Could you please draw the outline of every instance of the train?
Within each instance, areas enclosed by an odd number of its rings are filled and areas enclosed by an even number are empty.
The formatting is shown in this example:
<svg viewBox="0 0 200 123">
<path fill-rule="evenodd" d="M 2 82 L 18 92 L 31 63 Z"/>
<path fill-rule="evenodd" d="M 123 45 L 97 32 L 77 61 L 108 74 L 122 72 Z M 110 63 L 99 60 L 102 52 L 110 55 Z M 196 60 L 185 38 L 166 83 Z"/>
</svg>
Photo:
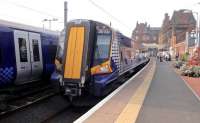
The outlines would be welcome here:
<svg viewBox="0 0 200 123">
<path fill-rule="evenodd" d="M 51 80 L 59 83 L 61 91 L 64 95 L 68 96 L 70 100 L 80 96 L 85 92 L 95 96 L 102 96 L 106 94 L 106 88 L 113 83 L 121 76 L 128 72 L 133 72 L 136 67 L 142 64 L 147 63 L 149 59 L 135 50 L 132 46 L 133 46 L 132 40 L 118 31 L 107 25 L 96 21 L 84 19 L 77 19 L 68 22 L 65 30 L 62 36 L 63 41 L 62 46 L 59 46 L 57 53 L 55 62 L 56 66 L 56 71 L 52 75 Z"/>
<path fill-rule="evenodd" d="M 3 88 L 12 85 L 22 85 L 38 81 L 44 79 L 49 79 L 51 75 L 55 68 L 54 59 L 55 61 L 56 52 L 58 44 L 59 32 L 49 31 L 51 30 L 45 30 L 45 32 L 42 28 L 38 28 L 31 26 L 25 25 L 17 23 L 0 20 L 0 88 Z"/>
</svg>

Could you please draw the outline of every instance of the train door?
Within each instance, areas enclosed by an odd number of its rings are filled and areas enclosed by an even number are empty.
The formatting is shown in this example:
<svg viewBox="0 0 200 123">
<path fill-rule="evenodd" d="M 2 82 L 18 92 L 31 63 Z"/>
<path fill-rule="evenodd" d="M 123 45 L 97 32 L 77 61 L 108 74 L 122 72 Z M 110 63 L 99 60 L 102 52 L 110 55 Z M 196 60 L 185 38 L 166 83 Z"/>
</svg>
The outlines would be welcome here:
<svg viewBox="0 0 200 123">
<path fill-rule="evenodd" d="M 16 30 L 14 32 L 14 37 L 15 51 L 16 61 L 17 75 L 16 80 L 16 84 L 21 84 L 28 81 L 31 75 L 31 69 L 30 52 L 29 47 L 28 32 Z"/>
<path fill-rule="evenodd" d="M 31 69 L 31 78 L 29 79 L 33 80 L 37 80 L 41 78 L 43 67 L 42 51 L 41 45 L 41 41 L 40 34 L 36 33 L 31 33 L 29 32 L 30 52 Z"/>
<path fill-rule="evenodd" d="M 84 36 L 85 32 L 84 31 L 84 27 L 71 27 L 69 34 L 69 37 L 67 47 L 66 59 L 64 73 L 64 78 L 70 79 L 74 79 L 77 80 L 81 79 L 81 68 L 83 55 L 84 49 L 83 51 L 84 45 Z"/>
</svg>

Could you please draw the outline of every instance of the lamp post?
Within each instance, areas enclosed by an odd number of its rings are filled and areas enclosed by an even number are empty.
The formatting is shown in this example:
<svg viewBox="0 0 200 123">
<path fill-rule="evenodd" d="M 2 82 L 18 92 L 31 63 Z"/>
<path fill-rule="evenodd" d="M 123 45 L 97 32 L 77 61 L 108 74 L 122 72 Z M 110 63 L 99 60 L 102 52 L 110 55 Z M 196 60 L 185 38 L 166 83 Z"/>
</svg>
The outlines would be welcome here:
<svg viewBox="0 0 200 123">
<path fill-rule="evenodd" d="M 68 10 L 68 2 L 66 0 L 64 3 L 64 28 L 66 28 L 67 22 Z"/>
<path fill-rule="evenodd" d="M 42 23 L 43 33 L 45 29 L 43 28 L 45 28 L 44 25 L 44 21 L 42 19 Z"/>
<path fill-rule="evenodd" d="M 199 37 L 199 29 L 200 25 L 198 24 L 200 24 L 198 16 L 198 12 L 192 12 L 197 14 L 197 19 L 196 26 L 197 24 L 196 28 L 197 26 L 196 31 L 197 36 L 198 34 L 197 39 L 195 43 L 195 46 L 194 53 L 190 60 L 189 59 L 189 64 L 192 65 L 200 65 L 200 44 L 199 40 L 200 42 Z"/>
<path fill-rule="evenodd" d="M 195 47 L 200 48 L 200 40 L 198 38 L 197 46 Z M 199 22 L 199 29 L 200 27 L 200 20 L 196 20 Z M 200 2 L 196 3 L 199 5 L 200 5 Z"/>
<path fill-rule="evenodd" d="M 194 12 L 193 10 L 194 15 L 195 13 L 197 17 L 196 26 L 196 35 L 195 48 L 197 48 L 199 43 L 199 29 L 198 31 L 199 25 L 198 27 L 199 24 L 198 23 L 199 21 L 198 12 Z"/>
<path fill-rule="evenodd" d="M 51 25 L 52 21 L 58 21 L 58 19 L 56 18 L 52 18 L 54 19 L 44 19 L 43 22 L 49 21 L 47 22 L 49 22 L 49 28 L 51 31 Z M 44 23 L 43 25 L 43 30 L 44 28 Z"/>
</svg>

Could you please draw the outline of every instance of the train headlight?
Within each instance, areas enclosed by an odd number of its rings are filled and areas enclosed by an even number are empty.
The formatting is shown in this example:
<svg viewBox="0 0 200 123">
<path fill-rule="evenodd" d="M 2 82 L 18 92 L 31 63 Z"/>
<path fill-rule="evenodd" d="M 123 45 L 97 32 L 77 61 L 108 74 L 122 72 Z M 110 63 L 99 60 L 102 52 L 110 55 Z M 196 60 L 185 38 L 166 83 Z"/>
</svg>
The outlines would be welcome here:
<svg viewBox="0 0 200 123">
<path fill-rule="evenodd" d="M 112 71 L 111 67 L 110 66 L 110 62 L 108 61 L 106 62 L 105 62 L 100 65 L 99 65 L 92 67 L 91 72 L 92 75 L 98 74 L 111 73 Z"/>
<path fill-rule="evenodd" d="M 107 64 L 106 66 L 100 67 L 100 71 L 103 73 L 105 73 L 109 72 L 109 69 Z"/>
</svg>

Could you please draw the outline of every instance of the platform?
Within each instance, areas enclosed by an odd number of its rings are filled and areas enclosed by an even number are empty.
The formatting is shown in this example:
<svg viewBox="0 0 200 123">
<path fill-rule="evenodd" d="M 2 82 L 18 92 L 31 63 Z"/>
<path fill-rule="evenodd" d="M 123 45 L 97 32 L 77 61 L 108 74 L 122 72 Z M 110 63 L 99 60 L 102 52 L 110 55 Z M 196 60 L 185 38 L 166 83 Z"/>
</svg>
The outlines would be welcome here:
<svg viewBox="0 0 200 123">
<path fill-rule="evenodd" d="M 157 60 L 153 59 L 144 68 L 127 82 L 116 90 L 111 94 L 103 100 L 81 117 L 73 123 L 78 123 L 82 122 L 87 123 L 149 123 L 199 123 L 200 119 L 200 102 L 194 95 L 184 82 L 173 70 L 169 63 L 156 61 Z"/>
<path fill-rule="evenodd" d="M 200 123 L 200 101 L 192 92 L 187 86 L 180 76 L 179 77 L 168 63 L 161 63 L 157 62 L 157 68 L 153 79 L 152 84 L 144 102 L 143 106 L 137 119 L 137 123 Z"/>
</svg>

